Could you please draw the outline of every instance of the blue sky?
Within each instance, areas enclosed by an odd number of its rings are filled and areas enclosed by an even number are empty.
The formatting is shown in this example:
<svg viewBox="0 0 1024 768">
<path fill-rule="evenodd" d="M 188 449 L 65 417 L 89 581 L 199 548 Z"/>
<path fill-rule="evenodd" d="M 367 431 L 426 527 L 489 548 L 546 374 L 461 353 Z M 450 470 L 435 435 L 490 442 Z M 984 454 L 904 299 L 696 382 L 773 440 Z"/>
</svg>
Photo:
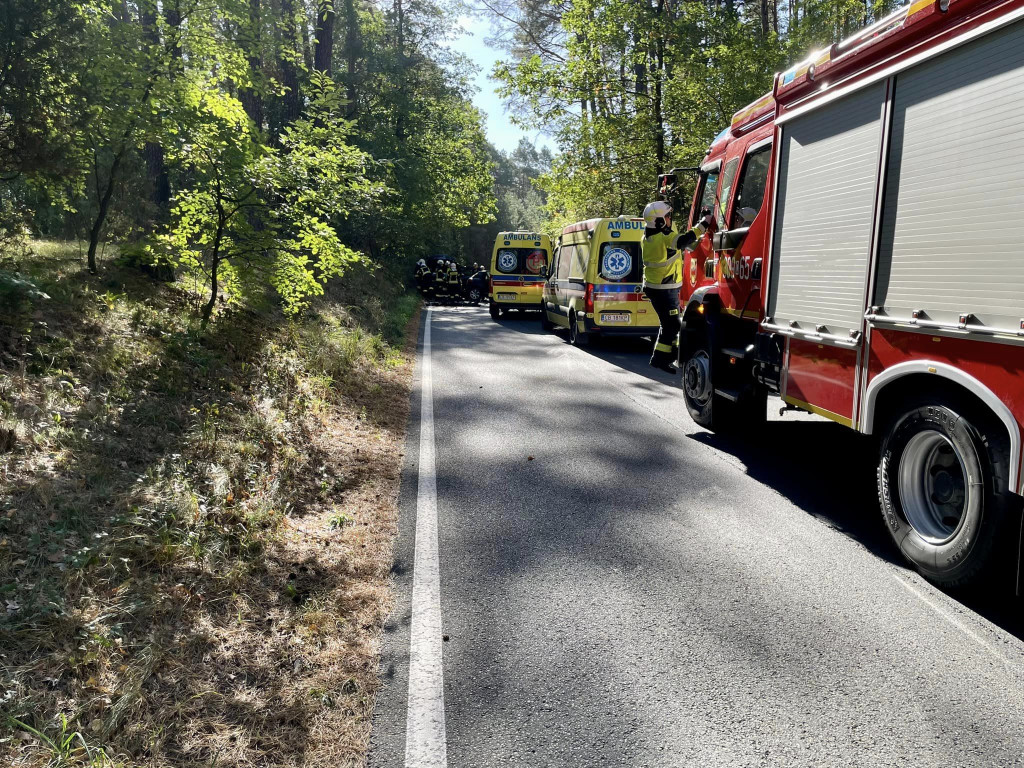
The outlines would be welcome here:
<svg viewBox="0 0 1024 768">
<path fill-rule="evenodd" d="M 537 146 L 548 146 L 554 150 L 551 140 L 536 131 L 524 131 L 510 124 L 501 99 L 495 92 L 498 84 L 488 76 L 495 62 L 504 57 L 503 52 L 486 44 L 485 40 L 490 31 L 488 21 L 460 15 L 457 23 L 463 32 L 448 44 L 451 49 L 467 56 L 479 68 L 475 80 L 478 91 L 473 97 L 474 104 L 487 116 L 486 131 L 489 141 L 501 150 L 510 151 L 519 143 L 520 138 L 524 136 Z"/>
</svg>

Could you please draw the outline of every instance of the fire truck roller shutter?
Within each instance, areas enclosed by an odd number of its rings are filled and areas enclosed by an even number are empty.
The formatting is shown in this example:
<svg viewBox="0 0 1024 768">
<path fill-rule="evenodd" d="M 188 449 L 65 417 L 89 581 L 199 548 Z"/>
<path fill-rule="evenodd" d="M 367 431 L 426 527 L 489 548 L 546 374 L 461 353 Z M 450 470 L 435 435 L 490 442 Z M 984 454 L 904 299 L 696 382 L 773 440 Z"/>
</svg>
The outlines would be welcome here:
<svg viewBox="0 0 1024 768">
<path fill-rule="evenodd" d="M 973 323 L 1017 334 L 1024 314 L 1024 111 L 1024 22 L 1019 22 L 897 75 L 893 107 L 891 145 L 886 184 L 874 302 L 893 318 L 910 320 L 913 310 L 925 310 L 928 320 L 956 326 L 961 315 L 974 314 Z"/>
<path fill-rule="evenodd" d="M 825 326 L 829 334 L 845 336 L 862 326 L 881 136 L 885 84 L 879 83 L 798 117 L 783 125 L 781 148 L 769 313 L 775 324 L 792 324 L 813 333 L 816 327 Z"/>
</svg>

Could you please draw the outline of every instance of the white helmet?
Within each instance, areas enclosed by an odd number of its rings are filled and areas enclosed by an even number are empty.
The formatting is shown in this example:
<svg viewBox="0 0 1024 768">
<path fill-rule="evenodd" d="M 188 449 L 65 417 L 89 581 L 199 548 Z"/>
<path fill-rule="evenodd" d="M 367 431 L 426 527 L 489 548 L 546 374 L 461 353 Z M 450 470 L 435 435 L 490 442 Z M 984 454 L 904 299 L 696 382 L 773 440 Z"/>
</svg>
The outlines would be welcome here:
<svg viewBox="0 0 1024 768">
<path fill-rule="evenodd" d="M 665 220 L 673 211 L 672 205 L 664 201 L 654 201 L 646 205 L 643 212 L 643 217 L 648 228 L 657 228 L 657 219 Z"/>
</svg>

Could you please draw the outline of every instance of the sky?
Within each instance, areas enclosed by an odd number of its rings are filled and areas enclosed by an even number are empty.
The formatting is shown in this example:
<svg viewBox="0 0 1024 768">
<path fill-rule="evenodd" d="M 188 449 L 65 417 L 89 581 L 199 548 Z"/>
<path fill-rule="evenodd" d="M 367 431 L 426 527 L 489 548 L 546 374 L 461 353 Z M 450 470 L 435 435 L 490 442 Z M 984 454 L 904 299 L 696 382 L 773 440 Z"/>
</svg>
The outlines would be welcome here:
<svg viewBox="0 0 1024 768">
<path fill-rule="evenodd" d="M 537 130 L 525 131 L 510 124 L 502 101 L 496 92 L 498 83 L 489 77 L 495 62 L 503 57 L 503 52 L 486 44 L 485 39 L 490 33 L 488 21 L 461 15 L 457 21 L 463 33 L 448 44 L 451 49 L 467 56 L 479 68 L 475 81 L 478 91 L 473 97 L 473 102 L 486 116 L 486 131 L 488 139 L 497 148 L 507 152 L 513 150 L 524 136 L 538 147 L 547 146 L 554 151 L 554 146 L 548 137 L 540 135 Z"/>
</svg>

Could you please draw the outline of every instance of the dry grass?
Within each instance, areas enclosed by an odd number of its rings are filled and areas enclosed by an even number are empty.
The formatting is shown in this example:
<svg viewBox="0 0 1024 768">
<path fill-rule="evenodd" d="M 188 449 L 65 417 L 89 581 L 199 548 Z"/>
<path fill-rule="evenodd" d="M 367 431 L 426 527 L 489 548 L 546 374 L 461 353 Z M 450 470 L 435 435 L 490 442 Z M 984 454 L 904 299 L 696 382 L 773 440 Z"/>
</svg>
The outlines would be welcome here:
<svg viewBox="0 0 1024 768">
<path fill-rule="evenodd" d="M 0 296 L 0 766 L 344 766 L 364 764 L 375 690 L 379 634 L 388 606 L 388 581 L 411 371 L 411 347 L 397 349 L 328 302 L 307 319 L 293 323 L 269 312 L 234 311 L 201 333 L 181 291 L 114 268 L 99 280 L 82 274 L 76 252 L 50 246 L 14 266 L 50 299 Z M 399 300 L 404 317 L 386 313 L 386 322 L 401 328 L 413 304 Z"/>
</svg>

